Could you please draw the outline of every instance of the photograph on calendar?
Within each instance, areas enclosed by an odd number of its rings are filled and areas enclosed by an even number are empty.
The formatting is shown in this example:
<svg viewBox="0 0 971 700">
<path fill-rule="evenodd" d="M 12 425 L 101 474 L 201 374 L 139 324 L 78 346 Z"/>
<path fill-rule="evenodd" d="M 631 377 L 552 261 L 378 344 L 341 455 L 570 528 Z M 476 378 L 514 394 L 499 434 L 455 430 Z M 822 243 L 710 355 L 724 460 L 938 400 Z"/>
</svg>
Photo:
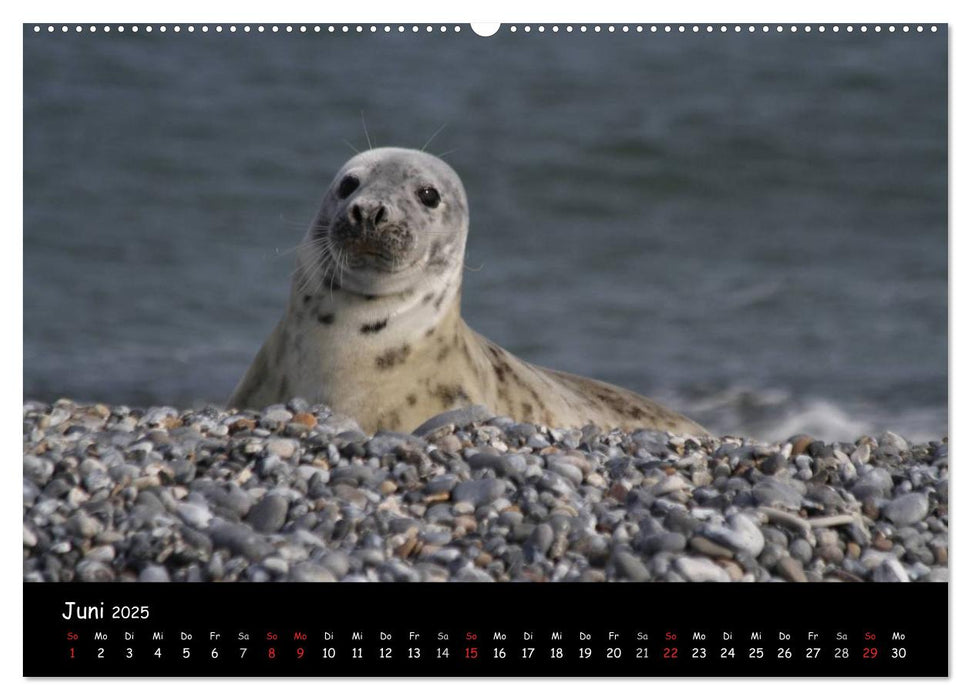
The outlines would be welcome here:
<svg viewBox="0 0 971 700">
<path fill-rule="evenodd" d="M 948 581 L 948 65 L 946 25 L 700 25 L 504 25 L 491 37 L 478 36 L 468 25 L 24 25 L 23 138 L 23 583 L 181 582 L 679 582 L 833 582 L 885 582 Z"/>
</svg>

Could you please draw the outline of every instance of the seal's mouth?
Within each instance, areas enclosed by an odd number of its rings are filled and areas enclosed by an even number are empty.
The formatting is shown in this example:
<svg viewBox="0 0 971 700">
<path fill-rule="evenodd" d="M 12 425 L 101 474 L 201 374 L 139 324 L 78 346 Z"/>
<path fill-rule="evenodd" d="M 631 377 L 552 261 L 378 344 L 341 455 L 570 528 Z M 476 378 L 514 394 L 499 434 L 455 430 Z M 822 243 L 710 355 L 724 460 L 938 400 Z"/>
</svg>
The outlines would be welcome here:
<svg viewBox="0 0 971 700">
<path fill-rule="evenodd" d="M 373 269 L 385 272 L 395 272 L 410 266 L 413 246 L 413 236 L 406 228 L 399 225 L 388 224 L 377 227 L 352 225 L 344 217 L 335 222 L 330 232 L 333 247 L 348 269 Z"/>
</svg>

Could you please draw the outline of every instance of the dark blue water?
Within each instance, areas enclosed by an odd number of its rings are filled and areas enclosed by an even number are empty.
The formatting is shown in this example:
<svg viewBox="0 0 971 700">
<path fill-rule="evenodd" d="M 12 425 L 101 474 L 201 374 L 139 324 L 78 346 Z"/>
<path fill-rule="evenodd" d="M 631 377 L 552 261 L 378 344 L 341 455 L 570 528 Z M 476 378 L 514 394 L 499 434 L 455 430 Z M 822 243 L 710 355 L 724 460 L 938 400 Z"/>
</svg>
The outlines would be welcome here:
<svg viewBox="0 0 971 700">
<path fill-rule="evenodd" d="M 361 112 L 375 144 L 419 147 L 444 124 L 428 151 L 445 154 L 467 185 L 472 217 L 462 309 L 470 325 L 529 361 L 615 382 L 669 402 L 716 431 L 779 439 L 801 430 L 846 439 L 889 428 L 915 440 L 947 432 L 947 59 L 945 34 L 509 35 L 480 39 L 467 30 L 458 35 L 51 35 L 25 31 L 24 118 L 24 394 L 30 398 L 183 405 L 225 400 L 284 307 L 295 247 L 337 167 L 365 143 Z"/>
</svg>

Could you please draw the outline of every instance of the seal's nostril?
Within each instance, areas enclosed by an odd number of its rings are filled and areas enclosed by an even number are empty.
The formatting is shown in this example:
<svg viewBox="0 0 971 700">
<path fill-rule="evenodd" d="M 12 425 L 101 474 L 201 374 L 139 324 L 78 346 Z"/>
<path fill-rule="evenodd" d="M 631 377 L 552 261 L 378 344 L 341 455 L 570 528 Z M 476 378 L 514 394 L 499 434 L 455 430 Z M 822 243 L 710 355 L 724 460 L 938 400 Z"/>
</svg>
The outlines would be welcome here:
<svg viewBox="0 0 971 700">
<path fill-rule="evenodd" d="M 348 217 L 352 223 L 356 224 L 360 224 L 362 220 L 362 216 L 360 207 L 355 203 L 351 208 Z"/>
<path fill-rule="evenodd" d="M 378 205 L 373 216 L 373 223 L 376 227 L 387 219 L 387 212 L 385 206 L 381 205 Z"/>
</svg>

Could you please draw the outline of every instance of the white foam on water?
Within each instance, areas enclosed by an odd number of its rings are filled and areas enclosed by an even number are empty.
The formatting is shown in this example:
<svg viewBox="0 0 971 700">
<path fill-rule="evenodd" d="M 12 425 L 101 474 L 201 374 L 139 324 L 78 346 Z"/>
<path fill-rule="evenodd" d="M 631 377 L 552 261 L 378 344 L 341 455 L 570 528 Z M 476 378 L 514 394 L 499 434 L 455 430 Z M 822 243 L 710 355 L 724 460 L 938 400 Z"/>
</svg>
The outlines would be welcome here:
<svg viewBox="0 0 971 700">
<path fill-rule="evenodd" d="M 804 433 L 828 442 L 838 441 L 853 442 L 863 435 L 875 436 L 889 430 L 913 442 L 940 440 L 947 434 L 947 407 L 897 410 L 877 404 L 857 402 L 842 403 L 828 398 L 795 396 L 783 390 L 758 390 L 742 387 L 730 387 L 706 395 L 689 397 L 669 397 L 668 402 L 687 413 L 715 434 L 745 436 L 770 442 L 782 441 L 794 435 Z"/>
</svg>

